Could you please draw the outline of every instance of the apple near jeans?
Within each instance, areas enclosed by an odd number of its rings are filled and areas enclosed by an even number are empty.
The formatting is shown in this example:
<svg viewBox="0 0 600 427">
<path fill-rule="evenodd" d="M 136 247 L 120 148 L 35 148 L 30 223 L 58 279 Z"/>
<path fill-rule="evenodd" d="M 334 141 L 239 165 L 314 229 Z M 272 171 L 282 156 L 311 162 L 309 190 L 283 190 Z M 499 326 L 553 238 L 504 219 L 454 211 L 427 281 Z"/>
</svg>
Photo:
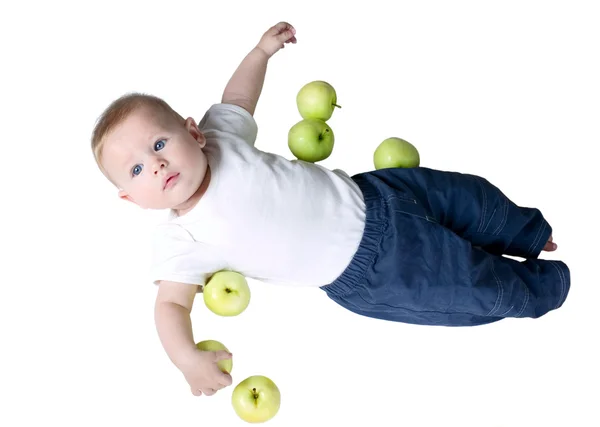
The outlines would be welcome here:
<svg viewBox="0 0 600 427">
<path fill-rule="evenodd" d="M 414 145 L 403 139 L 395 137 L 391 137 L 384 140 L 377 148 L 374 153 L 373 162 L 376 169 L 390 168 L 394 167 L 399 168 L 409 168 L 418 167 L 420 164 L 420 157 L 418 152 Z"/>
</svg>

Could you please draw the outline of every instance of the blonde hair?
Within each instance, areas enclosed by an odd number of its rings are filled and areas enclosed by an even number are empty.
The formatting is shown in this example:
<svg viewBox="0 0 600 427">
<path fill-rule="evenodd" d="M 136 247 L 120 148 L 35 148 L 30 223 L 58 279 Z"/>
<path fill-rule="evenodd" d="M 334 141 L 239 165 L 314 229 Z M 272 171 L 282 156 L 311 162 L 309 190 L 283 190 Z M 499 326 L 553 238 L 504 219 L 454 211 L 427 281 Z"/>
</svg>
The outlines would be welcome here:
<svg viewBox="0 0 600 427">
<path fill-rule="evenodd" d="M 106 136 L 134 112 L 142 108 L 147 108 L 152 112 L 164 117 L 173 118 L 179 123 L 183 125 L 185 121 L 182 116 L 175 111 L 167 102 L 157 96 L 136 92 L 132 92 L 124 95 L 112 102 L 104 111 L 97 120 L 92 133 L 91 142 L 91 146 L 96 163 L 102 172 L 112 183 L 116 185 L 110 177 L 102 165 L 102 153 Z"/>
</svg>

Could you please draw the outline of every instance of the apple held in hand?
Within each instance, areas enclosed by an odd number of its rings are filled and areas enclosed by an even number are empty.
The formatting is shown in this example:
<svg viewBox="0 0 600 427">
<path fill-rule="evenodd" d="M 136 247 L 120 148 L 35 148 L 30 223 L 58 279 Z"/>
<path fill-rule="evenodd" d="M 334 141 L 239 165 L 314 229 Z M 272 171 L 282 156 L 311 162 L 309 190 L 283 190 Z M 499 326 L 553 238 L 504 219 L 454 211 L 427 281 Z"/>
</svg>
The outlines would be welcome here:
<svg viewBox="0 0 600 427">
<path fill-rule="evenodd" d="M 230 352 L 221 342 L 214 340 L 205 340 L 200 342 L 195 345 L 199 350 L 206 351 L 215 352 L 223 350 Z M 232 370 L 233 363 L 231 358 L 227 359 L 224 359 L 217 362 L 217 366 L 224 372 L 230 374 Z"/>
<path fill-rule="evenodd" d="M 223 270 L 216 273 L 210 278 L 204 287 L 203 294 L 205 305 L 214 313 L 221 316 L 236 316 L 243 312 L 249 304 L 251 292 L 247 282 L 244 276 L 236 272 Z"/>
<path fill-rule="evenodd" d="M 265 376 L 255 375 L 247 378 L 238 384 L 233 391 L 232 396 L 232 404 L 237 415 L 243 420 L 249 423 L 260 423 L 265 422 L 273 418 L 278 412 L 280 407 L 281 397 L 279 389 L 273 381 Z"/>
<path fill-rule="evenodd" d="M 293 154 L 300 160 L 314 163 L 325 159 L 329 157 L 333 150 L 335 138 L 332 129 L 324 121 L 316 119 L 303 119 L 291 127 L 288 133 L 288 146 Z"/>
<path fill-rule="evenodd" d="M 335 89 L 328 83 L 324 81 L 313 81 L 303 86 L 297 94 L 296 101 L 298 110 L 302 118 L 307 119 L 317 119 L 325 121 L 330 119 L 335 108 L 341 108 L 337 103 L 337 95 Z"/>
<path fill-rule="evenodd" d="M 373 159 L 375 168 L 377 169 L 392 168 L 409 168 L 418 167 L 420 163 L 420 158 L 419 153 L 413 145 L 407 141 L 396 137 L 391 137 L 382 141 L 375 151 Z"/>
</svg>

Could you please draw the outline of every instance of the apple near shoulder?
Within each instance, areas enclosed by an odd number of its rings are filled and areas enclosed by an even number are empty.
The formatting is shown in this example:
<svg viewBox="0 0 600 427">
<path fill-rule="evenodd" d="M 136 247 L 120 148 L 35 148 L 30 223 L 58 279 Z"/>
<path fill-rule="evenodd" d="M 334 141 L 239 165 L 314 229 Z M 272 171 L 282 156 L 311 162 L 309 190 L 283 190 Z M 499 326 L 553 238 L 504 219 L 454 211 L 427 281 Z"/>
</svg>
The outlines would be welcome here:
<svg viewBox="0 0 600 427">
<path fill-rule="evenodd" d="M 203 291 L 203 297 L 206 307 L 214 313 L 221 316 L 236 316 L 242 313 L 249 305 L 251 294 L 246 278 L 238 272 L 222 270 L 213 274 L 205 285 Z"/>
<path fill-rule="evenodd" d="M 330 156 L 333 150 L 335 139 L 333 131 L 329 125 L 320 119 L 303 119 L 291 127 L 288 133 L 288 146 L 291 152 L 300 160 L 313 163 L 324 160 Z"/>
</svg>

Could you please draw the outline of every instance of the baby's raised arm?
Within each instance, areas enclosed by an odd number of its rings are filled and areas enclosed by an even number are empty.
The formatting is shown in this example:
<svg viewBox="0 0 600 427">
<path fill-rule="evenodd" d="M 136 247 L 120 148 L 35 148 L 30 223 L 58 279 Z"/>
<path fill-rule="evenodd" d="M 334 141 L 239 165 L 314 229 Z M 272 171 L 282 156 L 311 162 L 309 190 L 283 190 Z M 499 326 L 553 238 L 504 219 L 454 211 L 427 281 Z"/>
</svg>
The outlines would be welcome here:
<svg viewBox="0 0 600 427">
<path fill-rule="evenodd" d="M 222 99 L 222 103 L 235 104 L 245 109 L 252 115 L 253 115 L 262 90 L 267 67 L 268 60 L 287 43 L 296 43 L 295 30 L 291 25 L 285 22 L 280 22 L 265 32 L 258 43 L 243 60 L 234 73 L 228 83 L 224 91 Z"/>
</svg>

